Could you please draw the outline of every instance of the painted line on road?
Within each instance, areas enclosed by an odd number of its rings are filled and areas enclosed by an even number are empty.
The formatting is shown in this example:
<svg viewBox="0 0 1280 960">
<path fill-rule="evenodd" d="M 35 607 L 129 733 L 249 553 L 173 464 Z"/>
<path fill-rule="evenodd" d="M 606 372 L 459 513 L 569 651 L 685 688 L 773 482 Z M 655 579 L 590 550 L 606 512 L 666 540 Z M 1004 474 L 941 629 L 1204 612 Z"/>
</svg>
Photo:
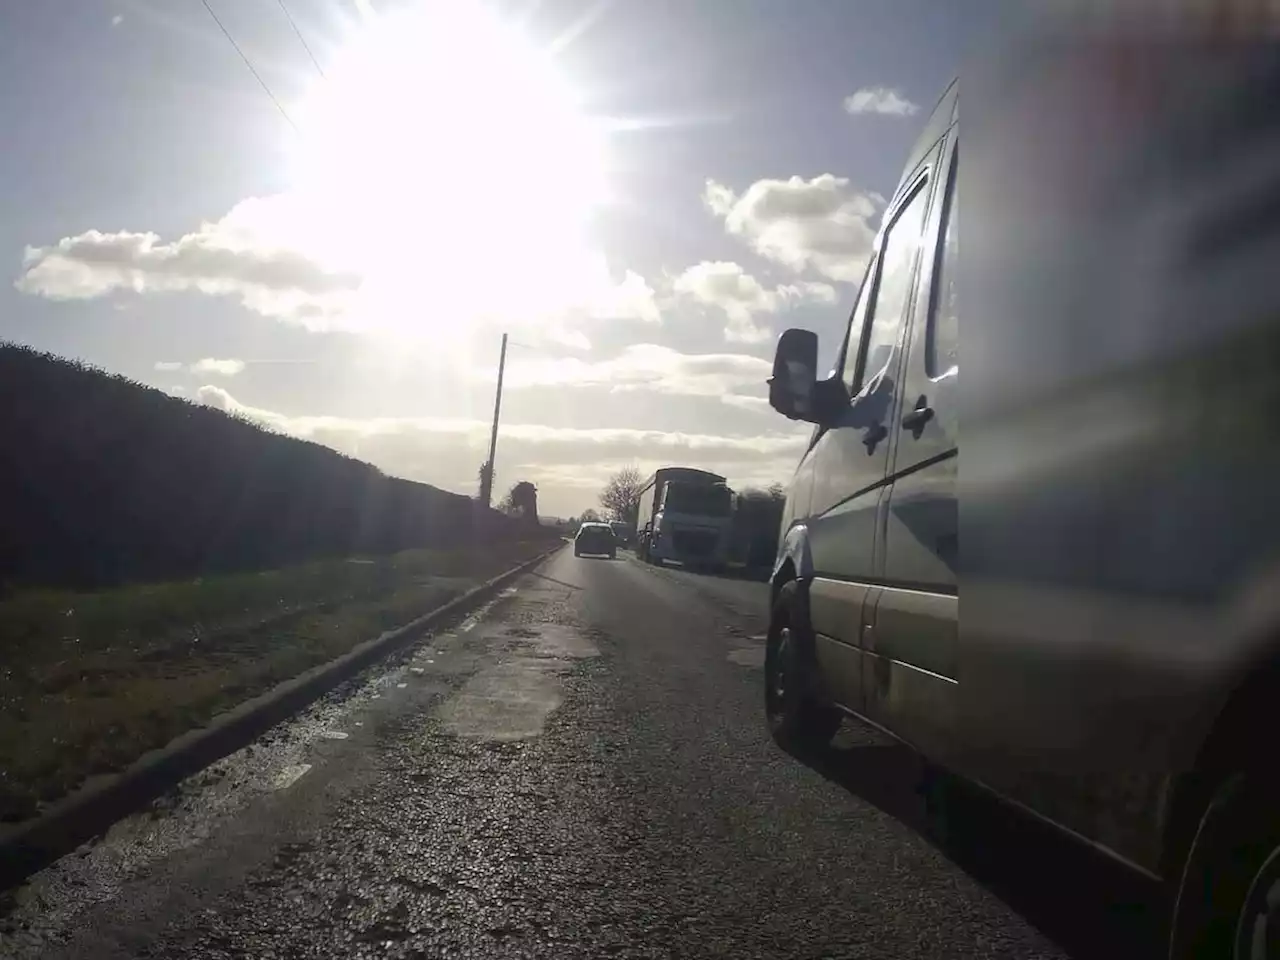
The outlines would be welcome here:
<svg viewBox="0 0 1280 960">
<path fill-rule="evenodd" d="M 295 783 L 313 767 L 308 763 L 301 763 L 287 766 L 280 771 L 272 781 L 271 786 L 272 790 L 284 790 L 291 786 Z"/>
</svg>

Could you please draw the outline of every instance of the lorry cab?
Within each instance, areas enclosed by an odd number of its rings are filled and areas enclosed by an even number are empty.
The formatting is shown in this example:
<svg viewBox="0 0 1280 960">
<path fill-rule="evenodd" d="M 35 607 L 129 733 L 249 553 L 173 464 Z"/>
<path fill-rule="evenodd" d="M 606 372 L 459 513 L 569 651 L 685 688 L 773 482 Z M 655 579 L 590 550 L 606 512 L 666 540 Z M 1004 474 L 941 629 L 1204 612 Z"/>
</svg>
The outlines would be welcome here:
<svg viewBox="0 0 1280 960">
<path fill-rule="evenodd" d="M 966 141 L 966 176 L 961 180 L 959 81 L 939 98 L 891 196 L 831 374 L 817 378 L 817 337 L 796 328 L 781 334 L 769 386 L 773 409 L 815 428 L 790 484 L 773 575 L 764 700 L 770 730 L 786 746 L 822 744 L 848 715 L 888 732 L 930 760 L 1164 884 L 1170 903 L 1169 953 L 1174 957 L 1261 956 L 1249 944 L 1280 944 L 1280 784 L 1264 732 L 1280 721 L 1280 471 L 1280 430 L 1259 409 L 1279 410 L 1280 306 L 1273 270 L 1280 261 L 1280 116 L 1247 110 L 1263 74 L 1225 65 L 1220 52 L 1185 53 L 1062 51 L 1020 71 L 1016 98 L 982 108 L 981 141 Z M 1130 54 L 1147 58 L 1148 114 L 1112 88 Z M 1106 135 L 1087 163 L 1073 164 L 1070 138 L 1055 143 L 1046 118 Z M 966 371 L 965 482 L 960 485 L 960 308 L 967 309 Z M 1036 122 L 1045 145 L 1026 137 L 1026 118 L 1052 103 Z M 959 258 L 962 183 L 966 260 Z M 1280 91 L 1280 73 L 1270 71 L 1266 90 Z M 1214 161 L 1195 147 L 1214 142 Z"/>
<path fill-rule="evenodd" d="M 723 476 L 699 469 L 686 467 L 666 467 L 657 471 L 643 486 L 639 495 L 638 556 L 647 563 L 660 564 L 667 560 L 679 562 L 687 567 L 723 568 L 727 562 L 731 532 L 733 495 Z"/>
</svg>

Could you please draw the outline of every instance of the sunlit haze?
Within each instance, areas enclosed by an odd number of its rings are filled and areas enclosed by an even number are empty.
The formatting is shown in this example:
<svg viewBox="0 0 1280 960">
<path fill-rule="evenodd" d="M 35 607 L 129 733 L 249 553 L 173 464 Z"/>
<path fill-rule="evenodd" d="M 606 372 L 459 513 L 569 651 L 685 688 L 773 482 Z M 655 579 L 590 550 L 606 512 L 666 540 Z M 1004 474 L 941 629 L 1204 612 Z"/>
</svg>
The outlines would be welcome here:
<svg viewBox="0 0 1280 960">
<path fill-rule="evenodd" d="M 585 111 L 582 96 L 548 56 L 476 2 L 459 1 L 423 5 L 361 22 L 340 48 L 324 79 L 316 79 L 295 114 L 303 135 L 295 142 L 290 174 L 302 219 L 320 229 L 307 231 L 319 257 L 364 278 L 354 308 L 365 325 L 402 331 L 419 327 L 428 336 L 444 334 L 478 318 L 553 321 L 562 311 L 601 302 L 611 289 L 607 266 L 585 236 L 590 216 L 607 195 L 605 137 Z M 423 287 L 429 289 L 430 316 L 422 315 Z M 480 192 L 459 189 L 468 182 L 488 185 Z"/>
<path fill-rule="evenodd" d="M 68 12 L 47 4 L 8 5 L 3 17 L 0 89 L 22 92 L 0 103 L 6 134 L 0 249 L 8 258 L 0 337 L 94 364 L 189 400 L 230 411 L 366 460 L 392 474 L 471 494 L 487 448 L 501 334 L 511 336 L 494 488 L 533 481 L 545 513 L 568 517 L 596 504 L 603 481 L 619 467 L 680 463 L 720 472 L 737 488 L 786 481 L 809 432 L 769 411 L 764 396 L 774 340 L 789 325 L 817 330 L 829 364 L 904 152 L 968 47 L 988 35 L 1001 9 L 993 0 L 959 13 L 925 1 L 791 4 L 479 0 L 222 0 L 185 4 L 122 0 Z"/>
</svg>

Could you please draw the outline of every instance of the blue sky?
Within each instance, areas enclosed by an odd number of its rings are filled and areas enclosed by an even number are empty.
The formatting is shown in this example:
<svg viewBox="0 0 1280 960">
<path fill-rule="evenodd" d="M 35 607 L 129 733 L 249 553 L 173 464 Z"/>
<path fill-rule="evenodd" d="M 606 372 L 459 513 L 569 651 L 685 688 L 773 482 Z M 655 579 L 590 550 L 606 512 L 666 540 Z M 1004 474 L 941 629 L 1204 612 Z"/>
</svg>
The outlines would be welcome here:
<svg viewBox="0 0 1280 960">
<path fill-rule="evenodd" d="M 485 446 L 499 333 L 513 335 L 497 485 L 534 480 L 545 512 L 568 515 L 593 504 L 603 478 L 619 466 L 685 462 L 722 470 L 738 485 L 770 483 L 790 475 L 802 433 L 762 403 L 772 340 L 787 325 L 815 328 L 832 355 L 882 203 L 932 103 L 970 50 L 990 40 L 1008 3 L 895 0 L 617 0 L 469 3 L 459 0 L 285 0 L 326 75 L 321 78 L 277 2 L 209 0 L 299 130 L 285 120 L 198 0 L 109 0 L 100 4 L 5 4 L 0 14 L 0 181 L 0 252 L 10 281 L 0 286 L 0 337 L 85 360 L 194 400 L 248 412 L 272 426 L 370 460 L 389 472 L 470 493 Z"/>
</svg>

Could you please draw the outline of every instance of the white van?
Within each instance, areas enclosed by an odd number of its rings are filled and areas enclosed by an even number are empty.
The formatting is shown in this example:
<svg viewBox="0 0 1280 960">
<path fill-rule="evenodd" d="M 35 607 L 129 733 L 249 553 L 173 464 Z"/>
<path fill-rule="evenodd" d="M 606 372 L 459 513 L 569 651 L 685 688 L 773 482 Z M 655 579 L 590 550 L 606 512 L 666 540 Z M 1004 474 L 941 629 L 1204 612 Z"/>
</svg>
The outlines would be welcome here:
<svg viewBox="0 0 1280 960">
<path fill-rule="evenodd" d="M 1243 69 L 1242 86 L 1206 61 L 1201 72 L 1163 60 L 1145 72 L 1132 64 L 1123 84 L 1108 88 L 1107 73 L 1123 55 L 1078 72 L 1079 89 L 1105 96 L 1079 128 L 1110 138 L 1141 96 L 1164 105 L 1130 145 L 1142 163 L 1073 169 L 1069 144 L 975 144 L 967 156 L 988 165 L 964 205 L 966 243 L 983 239 L 959 258 L 959 84 L 950 86 L 927 121 L 889 205 L 833 371 L 817 378 L 817 338 L 794 328 L 781 335 L 770 382 L 770 402 L 783 415 L 815 425 L 789 489 L 771 592 L 765 714 L 774 736 L 790 748 L 823 744 L 852 715 L 898 738 L 931 760 L 1167 885 L 1172 919 L 1170 957 L 1280 957 L 1280 71 L 1275 56 Z M 1044 178 L 1043 208 L 1061 244 L 1002 252 L 1009 271 L 984 268 L 1037 177 L 1070 180 L 1080 205 L 1059 203 L 1067 188 Z M 960 495 L 959 290 L 985 297 L 980 320 L 993 326 L 966 326 L 966 458 Z M 1051 95 L 1070 112 L 1061 76 Z M 1021 262 L 1048 265 L 1036 276 L 1016 269 Z M 994 137 L 1002 117 L 981 117 Z"/>
</svg>

